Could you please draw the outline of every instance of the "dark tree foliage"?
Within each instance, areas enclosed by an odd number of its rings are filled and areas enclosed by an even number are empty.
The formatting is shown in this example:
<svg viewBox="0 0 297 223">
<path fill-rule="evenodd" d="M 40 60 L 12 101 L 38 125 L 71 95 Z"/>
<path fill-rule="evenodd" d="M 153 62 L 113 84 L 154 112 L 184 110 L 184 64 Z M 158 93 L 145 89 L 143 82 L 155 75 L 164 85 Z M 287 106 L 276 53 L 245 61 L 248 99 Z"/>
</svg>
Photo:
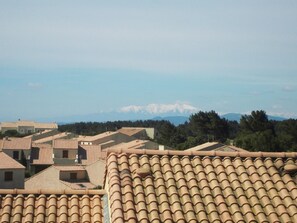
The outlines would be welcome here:
<svg viewBox="0 0 297 223">
<path fill-rule="evenodd" d="M 288 119 L 280 122 L 276 122 L 274 123 L 275 127 L 275 131 L 277 136 L 278 146 L 284 150 L 289 151 L 297 151 L 297 120 L 292 119 Z"/>
<path fill-rule="evenodd" d="M 225 142 L 228 137 L 229 133 L 229 128 L 227 120 L 220 118 L 220 117 L 215 111 L 205 112 L 201 111 L 197 113 L 190 116 L 190 121 L 189 123 L 192 135 L 191 136 L 195 138 L 196 138 L 197 142 L 202 143 L 204 143 L 210 141 L 214 141 Z"/>
<path fill-rule="evenodd" d="M 252 111 L 250 115 L 243 115 L 239 123 L 233 121 L 229 121 L 220 117 L 215 111 L 205 112 L 201 111 L 190 116 L 189 122 L 176 126 L 167 121 L 157 121 L 153 120 L 137 121 L 121 121 L 98 123 L 100 122 L 83 122 L 58 126 L 59 130 L 71 132 L 76 134 L 89 135 L 94 135 L 108 131 L 114 131 L 123 127 L 148 127 L 155 128 L 157 134 L 156 135 L 155 141 L 160 144 L 166 145 L 172 148 L 181 150 L 196 146 L 209 141 L 215 141 L 225 143 L 232 141 L 239 147 L 252 151 L 297 151 L 297 120 L 293 119 L 282 121 L 270 121 L 264 110 Z"/>
<path fill-rule="evenodd" d="M 282 151 L 278 146 L 277 138 L 274 129 L 273 121 L 269 121 L 265 111 L 261 110 L 259 111 L 252 111 L 250 115 L 245 115 L 241 117 L 240 124 L 240 130 L 238 135 L 236 138 L 236 145 L 243 148 L 253 151 Z"/>
<path fill-rule="evenodd" d="M 23 137 L 29 134 L 21 134 L 19 133 L 15 130 L 8 130 L 6 131 L 4 132 L 6 133 L 0 133 L 0 139 L 4 138 L 5 137 Z"/>
</svg>

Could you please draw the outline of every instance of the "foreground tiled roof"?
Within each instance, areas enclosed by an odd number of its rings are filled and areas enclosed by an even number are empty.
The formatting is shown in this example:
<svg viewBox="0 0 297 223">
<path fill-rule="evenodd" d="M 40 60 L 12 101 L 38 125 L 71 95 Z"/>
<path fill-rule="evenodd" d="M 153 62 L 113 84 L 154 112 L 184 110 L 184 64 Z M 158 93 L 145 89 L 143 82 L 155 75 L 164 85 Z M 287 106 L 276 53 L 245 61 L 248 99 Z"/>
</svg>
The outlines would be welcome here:
<svg viewBox="0 0 297 223">
<path fill-rule="evenodd" d="M 103 203 L 101 199 L 105 192 L 101 190 L 73 190 L 63 191 L 37 190 L 33 191 L 27 190 L 0 190 L 0 222 L 4 223 L 15 222 L 22 222 L 26 223 L 37 222 L 49 222 L 53 223 L 58 222 L 64 223 L 71 222 L 90 222 L 103 223 Z"/>
<path fill-rule="evenodd" d="M 110 150 L 107 161 L 106 184 L 109 196 L 111 222 L 156 222 L 171 223 L 200 222 L 204 223 L 211 222 L 243 222 L 297 222 L 297 198 L 296 171 L 297 153 L 262 153 L 207 151 L 208 152 L 174 151 L 132 150 L 124 150 L 120 151 Z"/>
</svg>

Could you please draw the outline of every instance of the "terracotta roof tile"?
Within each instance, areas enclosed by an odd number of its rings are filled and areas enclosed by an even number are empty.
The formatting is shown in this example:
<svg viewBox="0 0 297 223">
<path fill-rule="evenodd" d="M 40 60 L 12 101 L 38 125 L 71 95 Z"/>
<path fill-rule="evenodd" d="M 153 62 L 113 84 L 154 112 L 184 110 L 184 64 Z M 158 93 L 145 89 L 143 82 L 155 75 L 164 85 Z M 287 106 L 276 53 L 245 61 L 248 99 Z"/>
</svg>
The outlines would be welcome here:
<svg viewBox="0 0 297 223">
<path fill-rule="evenodd" d="M 296 153 L 258 153 L 210 151 L 204 152 L 199 152 L 131 150 L 122 150 L 118 151 L 110 150 L 107 160 L 107 175 L 111 214 L 111 221 L 130 222 L 234 222 L 297 222 L 297 188 L 295 172 L 291 172 L 283 167 L 289 164 L 293 166 L 297 159 Z M 295 169 L 290 167 L 292 171 Z"/>
<path fill-rule="evenodd" d="M 15 190 L 0 190 L 0 222 L 52 222 L 95 222 L 99 223 L 104 222 L 102 209 L 103 207 L 102 196 L 106 193 L 103 191 L 86 191 L 82 190 L 78 191 L 37 191 Z"/>
</svg>

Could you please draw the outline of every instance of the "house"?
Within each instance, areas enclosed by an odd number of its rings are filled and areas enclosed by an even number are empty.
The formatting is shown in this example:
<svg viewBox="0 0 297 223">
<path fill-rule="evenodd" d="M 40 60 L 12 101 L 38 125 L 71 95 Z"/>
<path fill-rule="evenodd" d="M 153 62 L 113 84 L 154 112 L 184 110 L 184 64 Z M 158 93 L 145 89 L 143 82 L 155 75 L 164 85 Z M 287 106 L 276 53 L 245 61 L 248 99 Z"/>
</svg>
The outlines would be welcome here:
<svg viewBox="0 0 297 223">
<path fill-rule="evenodd" d="M 217 151 L 238 152 L 248 152 L 248 151 L 241 148 L 236 147 L 232 145 L 227 145 L 217 142 L 207 142 L 200 145 L 187 149 L 187 151 Z"/>
<path fill-rule="evenodd" d="M 297 153 L 242 152 L 204 151 L 171 151 L 128 149 L 129 150 L 109 149 L 108 153 L 104 184 L 105 190 L 44 189 L 40 190 L 0 190 L 0 222 L 105 222 L 118 223 L 127 222 L 131 223 L 146 222 L 183 223 L 187 222 L 194 223 L 200 222 L 205 223 L 226 223 L 237 222 L 241 223 L 272 222 L 297 222 Z"/>
<path fill-rule="evenodd" d="M 36 174 L 29 178 L 25 182 L 25 189 L 57 189 L 61 190 L 70 189 L 76 190 L 83 189 L 93 189 L 99 187 L 103 187 L 103 183 L 105 170 L 105 161 L 101 160 L 97 160 L 97 161 L 91 164 L 86 166 L 78 165 L 53 165 Z"/>
<path fill-rule="evenodd" d="M 137 139 L 129 142 L 123 143 L 122 143 L 112 146 L 106 149 L 159 149 L 160 145 L 156 143 L 149 140 L 141 140 Z"/>
<path fill-rule="evenodd" d="M 16 122 L 1 122 L 0 125 L 0 129 L 2 133 L 4 133 L 9 130 L 14 130 L 21 134 L 29 134 L 45 130 L 50 129 L 57 129 L 58 127 L 59 126 L 55 123 L 42 123 L 30 121 L 26 121 L 20 120 Z"/>
<path fill-rule="evenodd" d="M 4 152 L 0 151 L 0 161 L 1 159 L 0 166 L 0 188 L 5 189 L 13 189 L 17 188 L 20 189 L 24 188 L 25 167 L 18 162 L 16 161 L 6 154 Z"/>
<path fill-rule="evenodd" d="M 54 164 L 53 157 L 53 149 L 52 145 L 46 144 L 39 144 L 33 143 L 32 146 L 30 158 L 30 172 L 33 174 L 35 174 L 45 169 Z"/>
<path fill-rule="evenodd" d="M 296 181 L 297 167 L 297 153 L 232 152 L 212 151 L 182 151 L 130 150 L 110 150 L 107 160 L 107 166 L 105 182 L 105 188 L 108 195 L 110 222 L 127 222 L 131 223 L 144 222 L 188 222 L 192 223 L 200 222 L 204 223 L 215 222 L 297 222 L 297 185 Z"/>
<path fill-rule="evenodd" d="M 128 142 L 134 139 L 134 138 L 124 134 L 117 132 L 108 131 L 94 136 L 79 136 L 77 139 L 80 145 L 101 145 L 102 148 L 106 148 L 123 142 Z"/>
<path fill-rule="evenodd" d="M 33 222 L 45 222 L 52 223 L 60 222 L 62 223 L 75 222 L 90 223 L 88 222 L 99 223 L 106 222 L 103 216 L 103 208 L 104 204 L 103 199 L 105 191 L 101 190 L 95 190 L 91 191 L 83 190 L 0 190 L 0 222 L 6 223 L 13 222 L 22 222 L 26 223 Z"/>
<path fill-rule="evenodd" d="M 74 135 L 73 133 L 65 132 L 60 132 L 62 133 L 55 131 L 51 131 L 51 132 L 43 134 L 42 134 L 38 137 L 34 137 L 33 135 L 32 141 L 35 143 L 41 144 L 42 143 L 50 144 L 52 145 L 54 140 L 61 139 L 70 139 L 74 137 Z"/>
<path fill-rule="evenodd" d="M 27 165 L 28 165 L 30 159 L 31 143 L 31 139 L 29 138 L 11 138 L 5 137 L 0 144 L 1 148 L 0 149 L 12 158 L 16 160 L 26 166 Z"/>
<path fill-rule="evenodd" d="M 120 129 L 116 131 L 121 133 L 137 139 L 141 139 L 144 140 L 149 139 L 147 138 L 154 139 L 155 137 L 155 130 L 154 128 L 150 128 L 132 127 L 123 127 Z"/>
<path fill-rule="evenodd" d="M 78 141 L 74 139 L 57 139 L 53 141 L 53 159 L 55 164 L 65 164 L 63 165 L 69 164 L 73 164 L 78 163 Z"/>
<path fill-rule="evenodd" d="M 105 160 L 107 152 L 101 148 L 101 145 L 79 145 L 78 153 L 79 161 L 82 165 L 89 165 L 96 162 L 98 160 Z"/>
<path fill-rule="evenodd" d="M 36 174 L 29 178 L 25 182 L 25 189 L 57 189 L 61 190 L 70 189 L 81 189 L 94 188 L 96 185 L 91 184 L 88 179 L 87 173 L 84 167 L 80 166 L 63 166 L 53 165 L 48 168 Z"/>
</svg>

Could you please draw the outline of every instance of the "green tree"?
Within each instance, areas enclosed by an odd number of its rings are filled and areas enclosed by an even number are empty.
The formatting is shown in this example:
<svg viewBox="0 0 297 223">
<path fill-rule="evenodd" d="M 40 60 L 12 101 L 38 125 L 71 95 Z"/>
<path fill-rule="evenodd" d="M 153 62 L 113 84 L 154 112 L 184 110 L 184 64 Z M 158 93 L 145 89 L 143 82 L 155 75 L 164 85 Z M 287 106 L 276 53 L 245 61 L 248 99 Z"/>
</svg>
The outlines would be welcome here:
<svg viewBox="0 0 297 223">
<path fill-rule="evenodd" d="M 237 146 L 253 151 L 274 151 L 279 150 L 278 147 L 277 141 L 272 122 L 268 120 L 268 116 L 266 115 L 265 111 L 262 110 L 258 111 L 252 111 L 250 115 L 245 115 L 241 118 L 239 126 L 240 126 L 239 134 L 235 141 Z"/>
<path fill-rule="evenodd" d="M 280 122 L 276 122 L 275 126 L 275 130 L 279 146 L 279 148 L 280 148 L 286 151 L 292 151 L 297 152 L 297 120 L 292 119 L 288 119 Z"/>
<path fill-rule="evenodd" d="M 191 136 L 195 137 L 196 139 L 199 143 L 203 143 L 209 141 L 216 141 L 225 142 L 228 137 L 228 135 L 229 129 L 227 120 L 220 118 L 220 117 L 215 111 L 205 112 L 201 111 L 197 113 L 190 116 L 189 126 L 192 134 Z"/>
</svg>

